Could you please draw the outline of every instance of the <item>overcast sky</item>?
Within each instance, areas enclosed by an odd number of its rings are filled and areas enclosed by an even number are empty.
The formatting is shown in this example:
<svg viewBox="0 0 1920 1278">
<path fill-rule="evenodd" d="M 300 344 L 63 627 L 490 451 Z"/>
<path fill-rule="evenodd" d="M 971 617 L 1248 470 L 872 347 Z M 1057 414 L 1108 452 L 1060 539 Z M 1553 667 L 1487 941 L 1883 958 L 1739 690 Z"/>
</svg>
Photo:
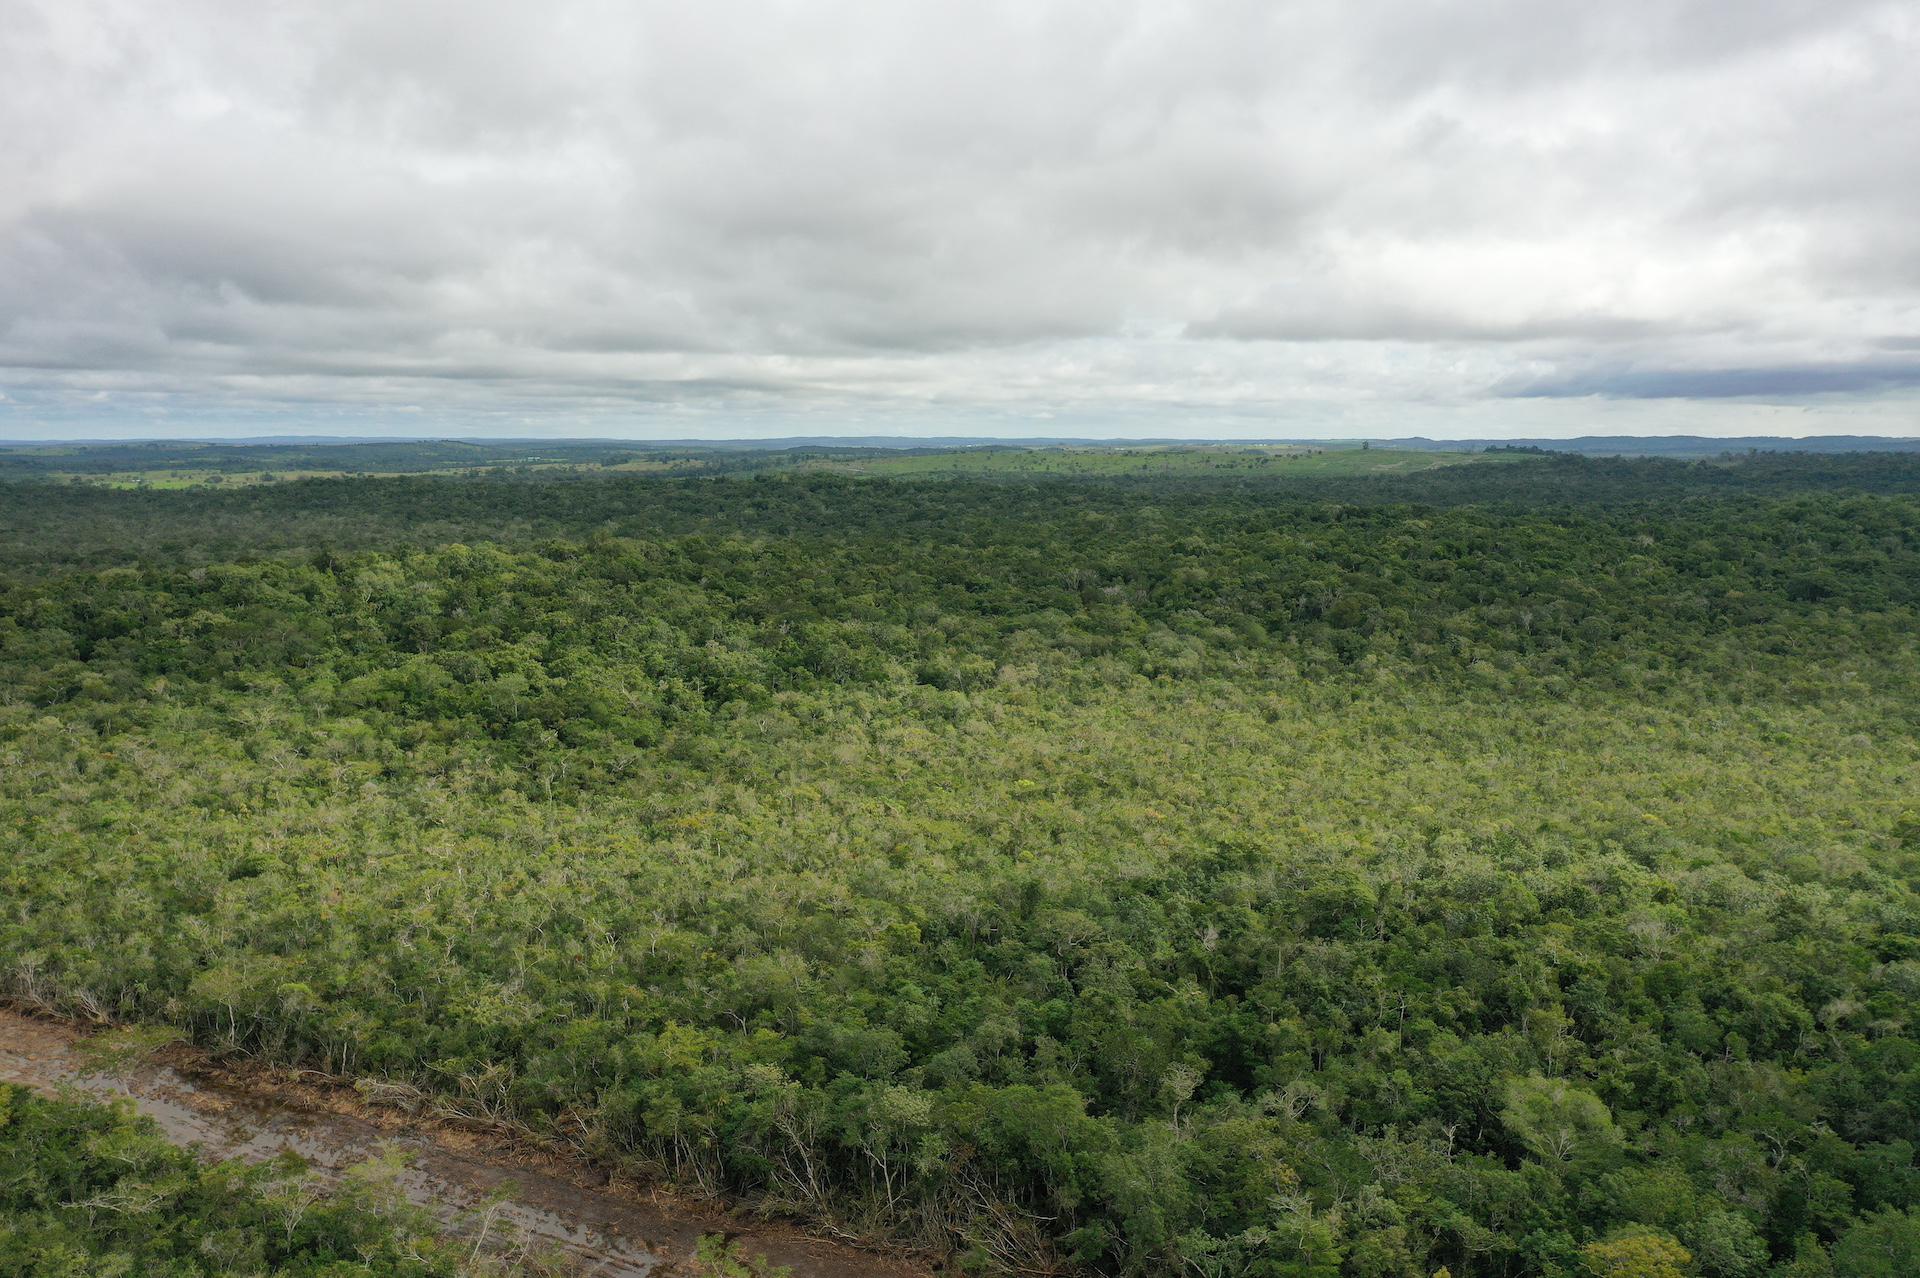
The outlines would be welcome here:
<svg viewBox="0 0 1920 1278">
<path fill-rule="evenodd" d="M 1920 434 L 1920 0 L 1514 0 L 1081 2 L 487 0 L 0 0 L 0 435 L 18 437 L 298 433 L 688 436 L 859 434 L 1354 437 L 1639 433 Z"/>
</svg>

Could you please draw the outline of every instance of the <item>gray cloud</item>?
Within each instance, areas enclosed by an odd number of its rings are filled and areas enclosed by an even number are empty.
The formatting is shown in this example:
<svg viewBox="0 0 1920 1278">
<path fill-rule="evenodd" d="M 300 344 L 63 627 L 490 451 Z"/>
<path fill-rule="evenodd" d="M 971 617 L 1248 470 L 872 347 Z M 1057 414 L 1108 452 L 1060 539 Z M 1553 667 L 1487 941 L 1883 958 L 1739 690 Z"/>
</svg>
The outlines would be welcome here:
<svg viewBox="0 0 1920 1278">
<path fill-rule="evenodd" d="M 1778 365 L 1738 368 L 1622 368 L 1517 380 L 1503 385 L 1502 393 L 1515 398 L 1553 398 L 1598 397 L 1640 399 L 1766 398 L 1792 400 L 1815 396 L 1848 395 L 1920 387 L 1920 362 L 1862 362 L 1825 365 Z"/>
<path fill-rule="evenodd" d="M 1530 403 L 1535 434 L 1673 428 L 1674 400 L 1694 403 L 1688 427 L 1750 433 L 1759 404 L 1792 406 L 1792 430 L 1912 429 L 1917 381 L 1888 353 L 1920 329 L 1920 151 L 1910 140 L 1920 109 L 1920 12 L 1905 0 L 1637 0 L 1548 11 L 1522 0 L 1347 5 L 1331 0 L 1049 0 L 1043 3 L 813 4 L 304 0 L 235 11 L 219 0 L 0 0 L 0 430 L 7 435 L 226 428 L 294 416 L 444 430 L 763 433 L 826 414 L 902 432 L 1059 433 L 1063 421 L 1141 433 L 1513 433 L 1513 404 Z"/>
</svg>

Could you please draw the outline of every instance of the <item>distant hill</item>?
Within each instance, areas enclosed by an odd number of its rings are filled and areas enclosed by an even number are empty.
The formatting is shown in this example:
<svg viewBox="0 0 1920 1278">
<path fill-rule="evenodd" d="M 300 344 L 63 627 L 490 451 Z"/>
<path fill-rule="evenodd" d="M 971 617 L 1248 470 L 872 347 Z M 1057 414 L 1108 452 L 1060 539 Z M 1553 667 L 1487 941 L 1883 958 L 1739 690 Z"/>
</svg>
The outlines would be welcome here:
<svg viewBox="0 0 1920 1278">
<path fill-rule="evenodd" d="M 174 439 L 142 439 L 0 440 L 0 449 L 176 448 L 185 446 L 238 447 L 321 447 L 411 444 L 465 445 L 496 448 L 615 448 L 627 450 L 698 449 L 721 450 L 784 450 L 825 448 L 948 449 L 972 447 L 1132 446 L 1226 443 L 1265 443 L 1288 442 L 1357 444 L 1361 441 L 1243 441 L 1168 438 L 1146 439 L 1101 439 L 1081 437 L 869 436 L 799 436 L 772 438 L 716 438 L 639 439 L 548 437 L 482 437 L 431 435 L 339 436 L 284 435 L 248 437 L 182 437 Z"/>
<path fill-rule="evenodd" d="M 14 465 L 64 471 L 186 467 L 236 471 L 266 465 L 352 470 L 430 469 L 464 465 L 591 463 L 611 460 L 615 454 L 792 452 L 818 450 L 952 451 L 977 449 L 1124 448 L 1303 445 L 1328 449 L 1359 448 L 1362 439 L 1105 439 L 1062 437 L 884 436 L 805 436 L 759 439 L 692 439 L 650 440 L 417 436 L 364 437 L 287 435 L 221 439 L 52 441 L 0 440 L 0 455 L 12 455 Z M 1703 458 L 1754 451 L 1820 453 L 1920 451 L 1920 437 L 1855 435 L 1802 437 L 1673 435 L 1669 436 L 1585 436 L 1568 439 L 1516 438 L 1469 440 L 1416 437 L 1368 441 L 1373 448 L 1452 453 L 1519 448 L 1597 456 Z M 39 454 L 43 461 L 26 463 L 25 454 Z"/>
<path fill-rule="evenodd" d="M 1441 452 L 1480 451 L 1499 448 L 1529 448 L 1596 456 L 1715 457 L 1729 453 L 1768 452 L 1838 453 L 1871 451 L 1920 452 L 1920 438 L 1855 435 L 1794 438 L 1765 436 L 1719 437 L 1676 435 L 1647 437 L 1625 436 L 1585 436 L 1562 440 L 1519 438 L 1492 440 L 1438 440 L 1415 438 L 1380 441 L 1375 446 Z"/>
</svg>

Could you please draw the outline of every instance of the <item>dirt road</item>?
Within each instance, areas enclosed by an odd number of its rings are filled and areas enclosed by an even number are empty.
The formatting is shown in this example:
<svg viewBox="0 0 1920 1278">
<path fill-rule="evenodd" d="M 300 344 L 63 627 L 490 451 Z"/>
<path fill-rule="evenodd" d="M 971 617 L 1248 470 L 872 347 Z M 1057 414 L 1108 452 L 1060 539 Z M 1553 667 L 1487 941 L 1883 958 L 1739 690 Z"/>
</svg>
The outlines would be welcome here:
<svg viewBox="0 0 1920 1278">
<path fill-rule="evenodd" d="M 100 1097 L 128 1097 L 176 1142 L 199 1146 L 209 1158 L 263 1160 L 290 1149 L 324 1176 L 334 1177 L 396 1145 L 411 1159 L 400 1186 L 412 1201 L 466 1230 L 475 1228 L 475 1209 L 504 1194 L 486 1227 L 502 1241 L 517 1234 L 564 1253 L 592 1278 L 663 1278 L 696 1272 L 689 1262 L 701 1234 L 724 1233 L 739 1240 L 747 1252 L 793 1268 L 794 1278 L 914 1278 L 928 1271 L 781 1227 L 758 1224 L 637 1188 L 607 1184 L 587 1169 L 492 1134 L 360 1106 L 350 1090 L 224 1071 L 194 1049 L 173 1046 L 140 1063 L 94 1073 L 77 1046 L 83 1037 L 73 1029 L 0 1010 L 0 1080 L 51 1093 L 65 1084 Z"/>
</svg>

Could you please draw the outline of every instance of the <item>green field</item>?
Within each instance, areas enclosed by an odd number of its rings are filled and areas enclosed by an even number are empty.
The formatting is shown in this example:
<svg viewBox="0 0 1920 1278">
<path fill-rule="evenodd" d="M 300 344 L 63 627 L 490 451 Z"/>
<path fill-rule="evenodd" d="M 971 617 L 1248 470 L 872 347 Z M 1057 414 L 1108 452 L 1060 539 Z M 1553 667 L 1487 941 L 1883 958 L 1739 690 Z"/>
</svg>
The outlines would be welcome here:
<svg viewBox="0 0 1920 1278">
<path fill-rule="evenodd" d="M 167 468 L 139 471 L 71 472 L 53 471 L 33 478 L 50 482 L 124 489 L 179 489 L 252 485 L 314 479 L 368 478 L 399 475 L 470 476 L 499 472 L 532 473 L 562 470 L 572 472 L 585 467 L 597 472 L 648 474 L 700 471 L 709 467 L 700 461 L 636 459 L 609 463 L 543 462 L 518 462 L 465 467 L 380 472 L 329 470 L 199 470 L 188 468 Z"/>
<path fill-rule="evenodd" d="M 766 459 L 734 449 L 669 447 L 612 442 L 572 441 L 487 443 L 421 440 L 392 442 L 278 443 L 135 442 L 105 445 L 54 445 L 0 448 L 0 481 L 63 483 L 121 488 L 179 488 L 267 483 L 286 480 L 401 475 L 529 474 L 554 471 L 673 472 L 766 464 Z"/>
<path fill-rule="evenodd" d="M 577 444 L 541 447 L 424 442 L 386 445 L 275 445 L 127 444 L 97 450 L 73 447 L 0 450 L 0 480 L 57 482 L 108 487 L 166 489 L 262 483 L 301 479 L 415 475 L 537 474 L 542 472 L 651 474 L 806 469 L 900 477 L 1081 477 L 1085 478 L 1228 477 L 1270 479 L 1408 474 L 1451 464 L 1525 461 L 1527 454 L 1403 451 L 1347 445 L 1119 445 L 1019 447 L 995 446 L 948 450 L 842 447 L 809 447 L 766 450 Z"/>
<path fill-rule="evenodd" d="M 1079 449 L 825 459 L 832 465 L 695 476 L 553 471 L 133 491 L 30 481 L 0 486 L 0 991 L 61 1014 L 175 1026 L 209 1049 L 422 1088 L 459 1111 L 521 1123 L 603 1166 L 935 1256 L 957 1272 L 1353 1278 L 1894 1275 L 1920 1243 L 1920 457 L 1772 457 L 1718 464 L 1549 457 L 1368 474 L 1394 453 Z"/>
<path fill-rule="evenodd" d="M 1523 454 L 1419 452 L 1366 449 L 1355 446 L 1283 445 L 1186 445 L 1010 448 L 993 447 L 818 462 L 819 466 L 856 473 L 897 476 L 1000 476 L 1146 478 L 1162 476 L 1285 477 L 1392 475 L 1469 462 L 1520 460 Z"/>
<path fill-rule="evenodd" d="M 229 485 L 240 486 L 289 480 L 324 478 L 344 478 L 348 472 L 319 470 L 261 471 L 196 470 L 185 468 L 163 468 L 142 471 L 69 472 L 55 471 L 33 477 L 50 482 L 99 486 L 109 488 L 132 489 L 138 488 L 181 489 Z"/>
</svg>

